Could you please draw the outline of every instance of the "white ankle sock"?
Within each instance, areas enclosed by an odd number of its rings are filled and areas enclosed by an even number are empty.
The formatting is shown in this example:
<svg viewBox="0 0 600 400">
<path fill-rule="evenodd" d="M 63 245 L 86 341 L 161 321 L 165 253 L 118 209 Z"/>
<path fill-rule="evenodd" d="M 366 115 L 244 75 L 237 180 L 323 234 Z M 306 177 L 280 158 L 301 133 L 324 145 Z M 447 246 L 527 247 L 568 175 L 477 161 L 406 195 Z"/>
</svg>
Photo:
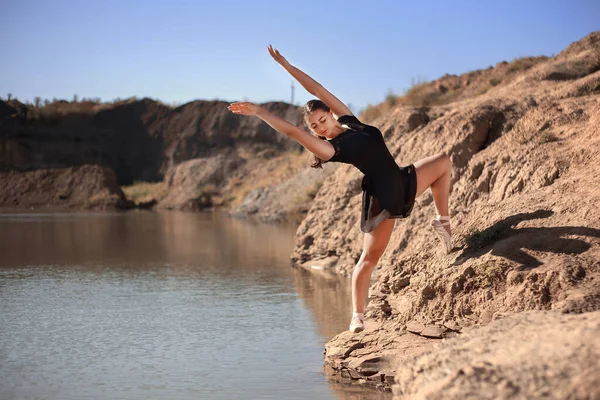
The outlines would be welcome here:
<svg viewBox="0 0 600 400">
<path fill-rule="evenodd" d="M 354 312 L 353 315 L 353 317 L 357 316 L 362 320 L 364 320 L 364 313 L 360 313 Z"/>
</svg>

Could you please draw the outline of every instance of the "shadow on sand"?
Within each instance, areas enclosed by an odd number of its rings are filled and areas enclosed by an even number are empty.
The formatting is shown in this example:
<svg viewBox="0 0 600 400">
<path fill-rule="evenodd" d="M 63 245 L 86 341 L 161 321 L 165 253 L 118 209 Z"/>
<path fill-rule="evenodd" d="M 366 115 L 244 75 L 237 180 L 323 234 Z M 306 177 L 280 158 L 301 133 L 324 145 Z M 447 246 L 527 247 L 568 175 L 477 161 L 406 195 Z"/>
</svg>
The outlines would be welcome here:
<svg viewBox="0 0 600 400">
<path fill-rule="evenodd" d="M 460 265 L 472 257 L 482 249 L 487 247 L 493 246 L 490 254 L 508 259 L 520 264 L 520 269 L 529 269 L 537 267 L 544 263 L 522 250 L 526 249 L 532 251 L 568 254 L 580 254 L 586 251 L 592 246 L 589 242 L 571 236 L 583 236 L 600 238 L 600 230 L 592 228 L 579 226 L 515 228 L 520 222 L 528 220 L 547 218 L 553 215 L 553 211 L 540 209 L 534 212 L 517 214 L 506 218 L 494 224 L 482 231 L 475 232 L 466 237 L 466 246 L 462 248 L 462 253 L 452 265 Z M 510 238 L 513 240 L 504 240 Z"/>
</svg>

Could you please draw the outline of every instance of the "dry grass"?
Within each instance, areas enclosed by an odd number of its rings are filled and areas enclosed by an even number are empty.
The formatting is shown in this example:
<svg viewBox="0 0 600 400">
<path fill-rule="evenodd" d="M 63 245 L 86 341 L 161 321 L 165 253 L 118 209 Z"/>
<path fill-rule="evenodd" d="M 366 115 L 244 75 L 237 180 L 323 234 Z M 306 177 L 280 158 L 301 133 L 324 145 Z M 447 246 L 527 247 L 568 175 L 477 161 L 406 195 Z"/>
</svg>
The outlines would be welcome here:
<svg viewBox="0 0 600 400">
<path fill-rule="evenodd" d="M 133 201 L 136 205 L 158 201 L 165 197 L 167 191 L 165 182 L 143 182 L 135 181 L 132 185 L 124 186 L 121 188 L 128 200 Z"/>
<path fill-rule="evenodd" d="M 554 133 L 546 131 L 543 131 L 545 132 L 541 132 L 536 138 L 536 143 L 541 144 L 548 143 L 558 141 L 560 140 Z"/>
<path fill-rule="evenodd" d="M 60 119 L 66 116 L 71 115 L 87 116 L 95 114 L 100 111 L 143 100 L 136 97 L 131 97 L 127 99 L 116 99 L 112 101 L 102 102 L 100 98 L 82 99 L 78 101 L 71 101 L 55 99 L 51 101 L 47 99 L 34 103 L 22 103 L 17 99 L 5 100 L 10 105 L 18 110 L 23 110 L 27 114 L 21 114 L 22 116 L 26 115 L 27 120 L 47 119 L 46 120 Z M 166 104 L 158 100 L 150 99 L 168 108 L 175 108 L 176 104 Z"/>
<path fill-rule="evenodd" d="M 312 185 L 301 190 L 297 194 L 290 203 L 291 209 L 296 209 L 300 206 L 305 205 L 313 200 L 316 196 L 323 183 L 324 182 L 317 182 Z"/>
<path fill-rule="evenodd" d="M 475 284 L 480 288 L 488 288 L 493 287 L 497 283 L 503 281 L 505 276 L 505 272 L 509 266 L 496 261 L 488 261 L 484 263 L 475 266 L 476 275 L 474 279 Z"/>
<path fill-rule="evenodd" d="M 286 220 L 292 222 L 301 223 L 309 209 L 311 204 L 322 185 L 324 182 L 318 182 L 298 192 L 294 198 L 287 204 L 284 211 Z"/>
<path fill-rule="evenodd" d="M 499 62 L 495 67 L 468 72 L 459 76 L 453 75 L 446 75 L 434 81 L 427 81 L 421 78 L 412 78 L 411 87 L 400 96 L 394 96 L 390 90 L 384 101 L 376 105 L 370 105 L 360 113 L 360 118 L 367 122 L 371 122 L 381 116 L 390 112 L 394 107 L 399 106 L 425 107 L 445 105 L 458 101 L 483 95 L 493 88 L 508 84 L 519 74 L 548 59 L 547 57 L 530 57 L 518 58 L 510 62 Z"/>
<path fill-rule="evenodd" d="M 296 151 L 287 151 L 282 154 L 267 160 L 259 158 L 256 154 L 252 153 L 245 154 L 243 149 L 240 149 L 240 156 L 247 160 L 243 173 L 231 177 L 225 187 L 221 189 L 222 204 L 228 204 L 233 208 L 238 207 L 249 193 L 255 189 L 272 186 L 279 183 L 292 176 L 302 169 L 309 165 L 308 156 L 305 152 L 299 153 Z"/>
<path fill-rule="evenodd" d="M 547 61 L 548 57 L 543 56 L 539 57 L 526 57 L 514 59 L 514 60 L 507 64 L 507 68 L 506 72 L 510 74 L 510 73 L 521 72 L 528 70 L 542 61 Z"/>
</svg>

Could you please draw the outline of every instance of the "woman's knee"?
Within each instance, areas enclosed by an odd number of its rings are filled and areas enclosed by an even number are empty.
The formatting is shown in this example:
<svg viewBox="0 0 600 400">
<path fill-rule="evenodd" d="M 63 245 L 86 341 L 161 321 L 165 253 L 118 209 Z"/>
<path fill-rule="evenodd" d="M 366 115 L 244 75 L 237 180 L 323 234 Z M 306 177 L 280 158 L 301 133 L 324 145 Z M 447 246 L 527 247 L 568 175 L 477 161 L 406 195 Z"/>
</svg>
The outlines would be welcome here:
<svg viewBox="0 0 600 400">
<path fill-rule="evenodd" d="M 440 160 L 445 170 L 450 170 L 452 165 L 451 158 L 445 153 L 441 153 L 438 155 Z"/>
<path fill-rule="evenodd" d="M 374 270 L 377 263 L 374 263 L 369 261 L 363 260 L 365 261 L 360 261 L 355 265 L 354 269 L 354 273 L 358 273 L 362 274 L 363 273 L 367 273 L 369 274 Z"/>
<path fill-rule="evenodd" d="M 439 175 L 440 176 L 450 173 L 452 164 L 451 161 L 450 157 L 445 153 L 439 153 L 434 156 L 434 160 L 435 169 Z"/>
<path fill-rule="evenodd" d="M 363 255 L 355 266 L 355 269 L 360 270 L 373 270 L 376 266 L 378 262 L 382 252 L 376 251 L 378 252 L 371 252 L 363 254 Z"/>
</svg>

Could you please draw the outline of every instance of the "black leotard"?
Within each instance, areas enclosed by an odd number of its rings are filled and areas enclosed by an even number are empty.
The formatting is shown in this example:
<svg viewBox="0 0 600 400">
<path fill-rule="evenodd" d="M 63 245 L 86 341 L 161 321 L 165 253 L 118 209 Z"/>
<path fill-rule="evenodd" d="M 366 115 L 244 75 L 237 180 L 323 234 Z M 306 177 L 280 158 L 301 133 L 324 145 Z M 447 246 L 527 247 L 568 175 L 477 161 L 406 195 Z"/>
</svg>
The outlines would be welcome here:
<svg viewBox="0 0 600 400">
<path fill-rule="evenodd" d="M 347 115 L 339 118 L 338 122 L 349 129 L 329 141 L 335 148 L 335 155 L 327 162 L 340 162 L 354 165 L 365 175 L 362 181 L 363 198 L 362 199 L 361 228 L 362 232 L 371 232 L 383 221 L 389 218 L 404 218 L 409 216 L 413 208 L 416 192 L 416 173 L 413 164 L 406 167 L 399 167 L 386 146 L 381 132 L 375 127 L 363 124 L 355 116 Z"/>
</svg>

